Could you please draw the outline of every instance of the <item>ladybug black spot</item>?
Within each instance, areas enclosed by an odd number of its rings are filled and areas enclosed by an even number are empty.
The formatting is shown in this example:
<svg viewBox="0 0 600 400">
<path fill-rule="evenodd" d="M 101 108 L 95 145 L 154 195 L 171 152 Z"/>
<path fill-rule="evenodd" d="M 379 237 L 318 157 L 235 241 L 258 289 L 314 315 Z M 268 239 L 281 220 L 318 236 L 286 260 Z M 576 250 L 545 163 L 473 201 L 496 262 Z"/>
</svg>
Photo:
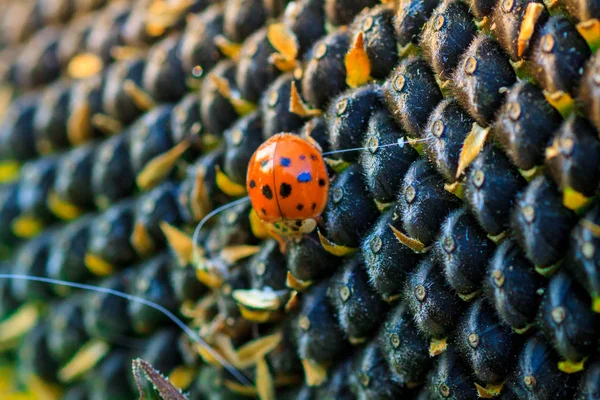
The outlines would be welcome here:
<svg viewBox="0 0 600 400">
<path fill-rule="evenodd" d="M 289 167 L 291 165 L 291 161 L 290 159 L 286 157 L 282 157 L 280 160 L 280 165 L 283 167 Z"/>
<path fill-rule="evenodd" d="M 304 207 L 303 204 L 298 204 L 296 207 L 296 208 L 298 211 L 302 211 Z"/>
<path fill-rule="evenodd" d="M 313 161 L 317 161 L 318 157 L 315 155 L 313 154 L 310 156 Z"/>
<path fill-rule="evenodd" d="M 266 185 L 262 187 L 262 192 L 265 198 L 266 198 L 269 200 L 271 200 L 273 198 L 273 194 L 271 189 L 269 185 Z"/>
<path fill-rule="evenodd" d="M 256 187 L 256 182 L 253 180 L 251 180 L 249 184 L 249 187 L 252 189 Z"/>
<path fill-rule="evenodd" d="M 316 203 L 312 203 L 311 208 L 313 211 L 316 209 L 317 204 Z"/>
<path fill-rule="evenodd" d="M 302 226 L 302 222 L 301 220 L 297 220 L 295 223 L 295 224 L 297 227 L 301 227 Z"/>
<path fill-rule="evenodd" d="M 312 179 L 310 172 L 303 172 L 298 175 L 297 179 L 299 183 L 307 183 L 311 181 Z"/>
<path fill-rule="evenodd" d="M 266 210 L 263 208 L 261 208 L 261 210 L 262 214 L 266 214 Z"/>
<path fill-rule="evenodd" d="M 299 159 L 300 157 L 300 160 L 305 160 L 306 158 L 306 156 L 304 155 L 300 155 Z"/>
<path fill-rule="evenodd" d="M 318 183 L 321 187 L 325 186 L 326 183 L 324 179 L 319 179 Z"/>
<path fill-rule="evenodd" d="M 286 183 L 282 183 L 280 186 L 280 190 L 279 193 L 282 198 L 286 198 L 291 194 L 292 190 L 292 186 Z"/>
</svg>

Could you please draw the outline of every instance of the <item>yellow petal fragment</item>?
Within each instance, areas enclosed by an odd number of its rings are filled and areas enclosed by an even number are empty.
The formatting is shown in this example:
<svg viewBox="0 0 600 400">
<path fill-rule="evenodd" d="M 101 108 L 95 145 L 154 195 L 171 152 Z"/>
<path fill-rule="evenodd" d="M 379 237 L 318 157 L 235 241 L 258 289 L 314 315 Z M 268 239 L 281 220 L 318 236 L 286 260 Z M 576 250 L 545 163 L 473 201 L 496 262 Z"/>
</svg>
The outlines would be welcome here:
<svg viewBox="0 0 600 400">
<path fill-rule="evenodd" d="M 573 113 L 575 102 L 569 94 L 562 91 L 557 91 L 553 93 L 544 90 L 543 92 L 546 99 L 554 108 L 558 110 L 561 115 L 566 118 Z"/>
<path fill-rule="evenodd" d="M 404 233 L 397 229 L 392 225 L 388 224 L 398 241 L 412 250 L 417 253 L 423 253 L 428 250 L 423 243 L 416 239 L 411 238 L 404 234 Z"/>
<path fill-rule="evenodd" d="M 430 344 L 429 353 L 431 357 L 434 357 L 439 355 L 446 351 L 447 347 L 447 338 L 439 339 L 432 338 Z"/>
<path fill-rule="evenodd" d="M 497 396 L 500 395 L 503 385 L 503 383 L 495 385 L 490 384 L 486 385 L 486 387 L 485 388 L 480 385 L 476 382 L 475 384 L 479 397 L 484 398 L 492 398 Z"/>
<path fill-rule="evenodd" d="M 275 387 L 274 383 L 273 378 L 269 370 L 266 360 L 263 358 L 258 361 L 256 369 L 256 384 L 258 395 L 260 400 L 275 400 Z"/>
<path fill-rule="evenodd" d="M 265 311 L 261 310 L 251 309 L 239 303 L 238 304 L 238 308 L 241 314 L 242 318 L 248 321 L 258 323 L 263 323 L 272 322 L 276 321 L 280 319 L 280 313 L 268 310 Z"/>
<path fill-rule="evenodd" d="M 572 210 L 576 211 L 580 209 L 590 202 L 590 198 L 589 198 L 578 192 L 572 188 L 568 187 L 563 190 L 563 205 L 568 208 Z"/>
<path fill-rule="evenodd" d="M 146 111 L 154 107 L 155 103 L 151 96 L 143 89 L 137 85 L 134 81 L 128 79 L 124 82 L 123 86 L 123 90 L 127 93 L 137 107 L 141 110 Z"/>
<path fill-rule="evenodd" d="M 252 208 L 249 214 L 249 218 L 251 230 L 254 236 L 259 239 L 266 239 L 269 235 L 269 231 L 267 225 L 261 220 L 256 211 Z"/>
<path fill-rule="evenodd" d="M 446 184 L 444 185 L 444 189 L 449 192 L 461 199 L 464 199 L 464 192 L 465 194 L 464 188 L 464 184 L 458 181 L 455 182 L 451 184 Z"/>
<path fill-rule="evenodd" d="M 246 194 L 246 189 L 245 185 L 239 184 L 231 180 L 221 169 L 218 165 L 215 167 L 216 171 L 216 183 L 220 190 L 227 195 L 231 197 L 238 197 L 242 196 Z"/>
<path fill-rule="evenodd" d="M 241 44 L 232 42 L 222 35 L 215 36 L 214 42 L 223 55 L 232 60 L 238 61 L 241 48 Z"/>
<path fill-rule="evenodd" d="M 133 232 L 130 239 L 130 243 L 138 255 L 145 257 L 149 255 L 153 252 L 155 246 L 153 240 L 145 226 L 139 222 L 135 224 Z"/>
<path fill-rule="evenodd" d="M 593 298 L 592 305 L 593 312 L 600 313 L 600 296 L 594 296 Z"/>
<path fill-rule="evenodd" d="M 587 357 L 578 362 L 570 361 L 567 360 L 558 362 L 558 366 L 559 370 L 568 374 L 578 373 L 579 372 L 584 370 L 584 366 L 585 362 L 587 359 Z"/>
<path fill-rule="evenodd" d="M 248 386 L 226 379 L 222 382 L 224 386 L 231 391 L 237 394 L 248 397 L 255 397 L 257 394 L 257 389 L 253 386 Z"/>
<path fill-rule="evenodd" d="M 295 60 L 298 54 L 298 43 L 295 35 L 292 30 L 283 23 L 276 23 L 269 25 L 267 33 L 267 37 L 270 43 L 275 49 L 279 53 L 287 60 Z"/>
<path fill-rule="evenodd" d="M 197 369 L 189 366 L 182 365 L 174 368 L 168 376 L 168 379 L 173 385 L 181 390 L 186 390 L 191 384 L 197 376 Z"/>
<path fill-rule="evenodd" d="M 190 207 L 193 215 L 196 221 L 200 221 L 211 209 L 211 202 L 209 198 L 206 190 L 205 183 L 204 179 L 206 175 L 206 171 L 202 168 L 198 168 L 196 171 L 196 179 L 193 186 L 191 203 Z"/>
<path fill-rule="evenodd" d="M 34 399 L 53 400 L 57 400 L 62 399 L 62 389 L 59 385 L 47 382 L 35 375 L 31 375 L 27 380 L 26 385 L 33 397 L 29 397 Z"/>
<path fill-rule="evenodd" d="M 600 238 L 600 225 L 596 224 L 593 222 L 584 218 L 585 219 L 581 219 L 579 223 L 584 227 L 590 231 L 594 237 L 599 238 Z"/>
<path fill-rule="evenodd" d="M 238 362 L 235 366 L 240 369 L 244 369 L 256 364 L 258 360 L 264 357 L 279 346 L 283 338 L 281 331 L 273 334 L 262 337 L 245 344 L 237 349 L 237 356 Z"/>
<path fill-rule="evenodd" d="M 82 144 L 91 139 L 92 135 L 92 130 L 90 110 L 89 104 L 86 101 L 84 104 L 80 104 L 72 113 L 67 122 L 67 136 L 70 143 L 74 146 Z"/>
<path fill-rule="evenodd" d="M 332 254 L 336 256 L 341 257 L 351 254 L 357 251 L 357 249 L 341 245 L 337 245 L 329 240 L 318 231 L 318 234 L 321 244 L 325 250 Z"/>
<path fill-rule="evenodd" d="M 92 116 L 91 121 L 92 125 L 101 131 L 105 134 L 109 136 L 119 133 L 123 130 L 123 125 L 116 119 L 112 118 L 105 114 L 97 113 Z"/>
<path fill-rule="evenodd" d="M 5 348 L 6 345 L 23 336 L 36 325 L 39 317 L 39 308 L 32 304 L 24 304 L 9 317 L 0 323 L 0 348 Z"/>
<path fill-rule="evenodd" d="M 231 265 L 242 259 L 252 256 L 260 251 L 260 246 L 244 245 L 238 245 L 234 246 L 230 246 L 226 247 L 219 252 L 219 257 L 226 263 Z"/>
<path fill-rule="evenodd" d="M 137 178 L 137 184 L 140 189 L 147 190 L 153 187 L 167 177 L 171 172 L 174 167 L 176 162 L 191 145 L 186 141 L 182 141 L 168 151 L 150 160 L 139 174 Z"/>
<path fill-rule="evenodd" d="M 535 26 L 542 12 L 545 8 L 542 4 L 533 2 L 528 4 L 523 20 L 521 24 L 519 32 L 518 41 L 517 54 L 519 58 L 523 57 L 529 45 L 530 40 L 534 33 Z"/>
<path fill-rule="evenodd" d="M 110 346 L 108 343 L 98 339 L 92 339 L 84 344 L 64 367 L 58 371 L 58 377 L 63 383 L 68 383 L 83 375 L 99 363 L 98 362 L 108 354 L 110 350 Z"/>
<path fill-rule="evenodd" d="M 325 367 L 315 362 L 305 359 L 301 360 L 305 375 L 305 381 L 308 386 L 318 386 L 322 384 L 326 380 L 327 376 L 327 371 Z"/>
<path fill-rule="evenodd" d="M 0 88 L 0 121 L 1 121 L 5 113 L 9 108 L 13 98 L 15 90 L 12 86 L 8 85 L 2 85 Z"/>
<path fill-rule="evenodd" d="M 298 91 L 296 86 L 295 81 L 292 81 L 290 90 L 289 111 L 299 116 L 304 118 L 308 118 L 322 115 L 322 110 L 318 109 L 312 109 L 307 106 L 302 99 Z"/>
<path fill-rule="evenodd" d="M 99 257 L 90 253 L 85 255 L 84 262 L 86 266 L 94 275 L 101 276 L 107 276 L 113 274 L 115 268 L 111 264 Z"/>
<path fill-rule="evenodd" d="M 165 236 L 169 245 L 175 254 L 180 265 L 183 266 L 189 265 L 193 259 L 193 245 L 192 238 L 187 234 L 164 221 L 159 224 L 161 229 L 161 230 Z M 198 248 L 198 253 L 203 254 L 202 248 Z"/>
<path fill-rule="evenodd" d="M 230 84 L 228 80 L 222 77 L 213 74 L 209 75 L 212 82 L 216 87 L 218 92 L 229 101 L 236 111 L 237 115 L 243 116 L 249 113 L 255 109 L 255 105 L 241 98 L 238 93 L 234 93 L 231 89 Z"/>
<path fill-rule="evenodd" d="M 325 156 L 324 160 L 327 165 L 332 168 L 335 172 L 339 174 L 347 168 L 352 164 L 341 159 L 333 159 L 326 157 Z"/>
<path fill-rule="evenodd" d="M 81 53 L 71 59 L 67 67 L 67 74 L 74 79 L 84 79 L 95 75 L 103 69 L 103 62 L 101 58 L 95 54 L 91 53 Z"/>
<path fill-rule="evenodd" d="M 345 56 L 346 80 L 347 85 L 351 88 L 356 88 L 366 83 L 370 80 L 371 66 L 365 47 L 364 40 L 364 34 L 361 30 L 357 35 L 351 48 Z"/>
<path fill-rule="evenodd" d="M 215 274 L 209 272 L 203 269 L 196 269 L 196 275 L 198 280 L 210 288 L 217 289 L 221 287 L 223 283 L 223 279 Z"/>
<path fill-rule="evenodd" d="M 140 58 L 145 56 L 145 52 L 144 49 L 133 46 L 113 46 L 110 50 L 110 54 L 112 58 L 116 61 L 121 61 L 130 60 L 136 58 Z"/>
<path fill-rule="evenodd" d="M 38 219 L 32 216 L 24 215 L 15 219 L 12 223 L 12 231 L 17 237 L 29 239 L 37 235 L 42 231 L 44 227 L 42 222 Z"/>
<path fill-rule="evenodd" d="M 477 124 L 473 123 L 472 129 L 466 138 L 461 150 L 456 176 L 457 180 L 461 176 L 464 171 L 478 155 L 485 144 L 490 128 L 483 128 Z"/>
<path fill-rule="evenodd" d="M 277 52 L 270 56 L 270 62 L 274 64 L 279 70 L 285 72 L 294 70 L 297 66 L 296 59 L 298 52 L 298 45 L 296 37 L 292 30 L 287 27 L 284 23 L 276 23 L 268 26 L 267 37 L 270 43 Z"/>
<path fill-rule="evenodd" d="M 0 162 L 0 184 L 9 182 L 14 181 L 19 177 L 20 167 L 20 163 L 16 161 L 12 160 L 4 160 Z"/>
<path fill-rule="evenodd" d="M 287 273 L 286 282 L 286 286 L 297 291 L 302 292 L 309 288 L 312 284 L 314 282 L 310 281 L 304 281 L 297 278 L 289 271 Z"/>
<path fill-rule="evenodd" d="M 590 19 L 586 21 L 580 22 L 577 26 L 577 30 L 586 41 L 590 47 L 593 53 L 600 47 L 600 19 Z"/>
<path fill-rule="evenodd" d="M 298 297 L 298 292 L 294 290 L 292 292 L 288 301 L 285 305 L 283 310 L 287 313 L 289 313 L 297 309 L 300 304 L 299 295 Z"/>
<path fill-rule="evenodd" d="M 240 289 L 233 291 L 232 296 L 235 301 L 251 309 L 264 311 L 265 310 L 275 311 L 281 308 L 282 304 L 277 293 L 272 291 L 255 289 Z"/>
<path fill-rule="evenodd" d="M 59 218 L 68 221 L 78 218 L 83 213 L 82 209 L 71 203 L 62 199 L 53 191 L 51 191 L 48 196 L 48 208 Z"/>
</svg>

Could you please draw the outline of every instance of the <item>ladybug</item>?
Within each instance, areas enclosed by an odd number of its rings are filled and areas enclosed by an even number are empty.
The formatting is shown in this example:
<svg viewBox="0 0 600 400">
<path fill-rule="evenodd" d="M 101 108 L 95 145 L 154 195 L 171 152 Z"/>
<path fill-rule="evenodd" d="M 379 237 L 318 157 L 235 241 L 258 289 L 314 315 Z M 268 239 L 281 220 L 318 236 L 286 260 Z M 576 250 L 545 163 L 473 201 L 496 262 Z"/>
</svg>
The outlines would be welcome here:
<svg viewBox="0 0 600 400">
<path fill-rule="evenodd" d="M 305 138 L 289 133 L 280 133 L 271 137 L 260 146 L 250 159 L 247 175 L 246 184 L 251 203 L 258 216 L 275 236 L 290 238 L 299 238 L 303 235 L 311 232 L 317 227 L 317 222 L 327 203 L 329 188 L 329 178 L 319 145 L 311 137 Z"/>
</svg>

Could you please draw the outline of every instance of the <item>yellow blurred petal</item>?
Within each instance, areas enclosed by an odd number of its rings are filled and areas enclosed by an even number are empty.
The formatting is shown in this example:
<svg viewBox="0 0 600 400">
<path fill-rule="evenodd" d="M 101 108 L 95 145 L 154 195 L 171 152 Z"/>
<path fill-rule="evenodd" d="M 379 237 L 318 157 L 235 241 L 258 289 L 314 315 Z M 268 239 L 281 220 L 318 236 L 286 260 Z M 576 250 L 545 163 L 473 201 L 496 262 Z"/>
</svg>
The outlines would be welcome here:
<svg viewBox="0 0 600 400">
<path fill-rule="evenodd" d="M 16 218 L 12 223 L 12 231 L 17 237 L 29 239 L 39 234 L 43 230 L 44 226 L 42 222 L 38 219 L 32 216 L 23 215 Z"/>
<path fill-rule="evenodd" d="M 145 257 L 151 254 L 154 250 L 154 243 L 147 229 L 142 223 L 139 222 L 135 224 L 133 232 L 130 239 L 130 243 L 138 255 Z"/>
<path fill-rule="evenodd" d="M 90 110 L 89 104 L 86 101 L 84 104 L 80 104 L 72 113 L 67 122 L 67 136 L 71 145 L 76 146 L 82 144 L 91 139 L 92 135 L 92 130 Z"/>
<path fill-rule="evenodd" d="M 590 198 L 589 198 L 569 187 L 563 190 L 563 205 L 568 208 L 572 210 L 576 211 L 580 209 L 590 202 Z"/>
<path fill-rule="evenodd" d="M 561 115 L 565 118 L 569 116 L 574 111 L 575 102 L 569 94 L 562 91 L 551 93 L 545 90 L 543 92 L 546 99 L 554 108 L 558 110 Z"/>
<path fill-rule="evenodd" d="M 30 329 L 34 327 L 37 322 L 39 315 L 38 307 L 32 304 L 24 304 L 15 312 L 9 317 L 0 323 L 0 345 L 12 342 L 26 334 Z"/>
<path fill-rule="evenodd" d="M 238 245 L 234 246 L 230 246 L 223 248 L 219 254 L 219 257 L 226 263 L 231 265 L 242 259 L 252 256 L 260 251 L 260 246 L 244 245 Z"/>
<path fill-rule="evenodd" d="M 327 376 L 327 371 L 324 366 L 312 361 L 305 359 L 301 360 L 305 375 L 305 380 L 307 385 L 312 386 L 318 386 L 322 384 L 326 380 Z"/>
<path fill-rule="evenodd" d="M 91 53 L 81 53 L 72 58 L 67 67 L 67 72 L 70 77 L 74 79 L 82 79 L 90 77 L 95 75 L 100 72 L 103 68 L 103 62 L 101 58 L 95 54 Z"/>
<path fill-rule="evenodd" d="M 112 118 L 105 114 L 97 113 L 92 116 L 91 121 L 92 125 L 101 131 L 105 134 L 109 136 L 119 133 L 123 130 L 123 125 L 116 119 Z"/>
<path fill-rule="evenodd" d="M 193 245 L 192 238 L 183 232 L 164 221 L 159 224 L 161 229 L 166 238 L 169 245 L 175 254 L 180 265 L 183 266 L 190 264 L 193 259 Z M 200 248 L 198 250 L 201 255 L 204 251 Z"/>
<path fill-rule="evenodd" d="M 584 370 L 584 366 L 585 362 L 587 359 L 587 357 L 578 362 L 570 361 L 567 360 L 558 362 L 558 366 L 559 370 L 568 374 L 578 373 L 579 372 Z"/>
<path fill-rule="evenodd" d="M 229 41 L 224 35 L 219 35 L 214 38 L 214 43 L 225 56 L 235 61 L 239 60 L 239 56 L 241 48 L 241 44 L 236 43 Z"/>
<path fill-rule="evenodd" d="M 197 372 L 196 368 L 191 367 L 183 365 L 174 368 L 168 376 L 168 379 L 173 385 L 181 390 L 186 390 L 191 384 L 197 376 Z"/>
<path fill-rule="evenodd" d="M 85 255 L 84 261 L 87 268 L 94 274 L 101 277 L 111 275 L 114 271 L 114 266 L 97 256 L 90 253 Z"/>
<path fill-rule="evenodd" d="M 137 184 L 140 189 L 147 190 L 153 187 L 167 177 L 171 172 L 177 161 L 189 147 L 189 143 L 186 141 L 182 141 L 168 151 L 154 158 L 147 163 L 137 177 Z"/>
<path fill-rule="evenodd" d="M 348 52 L 345 57 L 346 79 L 347 85 L 351 88 L 355 88 L 364 84 L 370 80 L 371 67 L 369 59 L 365 49 L 364 39 L 364 35 L 361 30 L 357 35 L 351 49 Z"/>
<path fill-rule="evenodd" d="M 12 160 L 4 160 L 0 162 L 0 184 L 15 181 L 19 177 L 20 167 L 20 163 L 16 161 Z"/>
<path fill-rule="evenodd" d="M 256 211 L 252 208 L 249 214 L 249 218 L 251 230 L 254 236 L 259 239 L 266 239 L 269 235 L 269 231 L 267 225 L 261 220 Z"/>
<path fill-rule="evenodd" d="M 297 278 L 289 271 L 287 273 L 286 282 L 286 286 L 297 291 L 302 292 L 309 288 L 312 284 L 314 282 L 310 281 L 304 281 Z"/>
<path fill-rule="evenodd" d="M 258 361 L 256 371 L 256 385 L 259 397 L 260 400 L 275 400 L 275 387 L 274 383 L 273 378 L 269 370 L 266 360 L 263 358 Z"/>
<path fill-rule="evenodd" d="M 283 23 L 276 23 L 269 25 L 267 33 L 267 37 L 270 43 L 283 58 L 287 60 L 295 60 L 298 54 L 298 43 L 294 33 Z"/>
<path fill-rule="evenodd" d="M 140 109 L 146 111 L 154 107 L 155 103 L 151 96 L 147 92 L 137 85 L 134 81 L 130 80 L 126 80 L 123 85 L 123 89 L 131 98 L 136 106 Z"/>
<path fill-rule="evenodd" d="M 234 182 L 222 171 L 218 165 L 215 167 L 216 171 L 216 183 L 220 190 L 227 195 L 231 197 L 238 197 L 242 196 L 246 194 L 246 188 L 244 185 Z"/>
<path fill-rule="evenodd" d="M 110 345 L 107 343 L 98 339 L 92 339 L 84 344 L 64 367 L 59 370 L 58 375 L 59 379 L 63 382 L 68 383 L 84 375 L 97 365 L 110 351 Z"/>
<path fill-rule="evenodd" d="M 62 199 L 53 191 L 51 191 L 48 196 L 48 207 L 52 212 L 54 214 L 61 219 L 68 221 L 78 218 L 84 212 L 80 208 L 73 204 Z"/>
<path fill-rule="evenodd" d="M 196 275 L 199 281 L 200 281 L 207 286 L 211 288 L 217 289 L 221 287 L 223 283 L 223 279 L 222 278 L 203 269 L 196 269 Z"/>
<path fill-rule="evenodd" d="M 584 22 L 580 22 L 577 26 L 577 30 L 586 41 L 594 53 L 600 46 L 600 20 L 596 18 L 594 19 L 590 19 Z"/>
</svg>

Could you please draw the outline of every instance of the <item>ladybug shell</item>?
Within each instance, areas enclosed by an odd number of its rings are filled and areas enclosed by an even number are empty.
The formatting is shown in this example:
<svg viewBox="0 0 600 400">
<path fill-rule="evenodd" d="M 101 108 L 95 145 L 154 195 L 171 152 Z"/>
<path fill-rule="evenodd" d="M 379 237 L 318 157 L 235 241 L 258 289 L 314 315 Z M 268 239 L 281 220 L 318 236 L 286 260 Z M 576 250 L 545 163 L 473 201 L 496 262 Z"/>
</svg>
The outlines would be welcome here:
<svg viewBox="0 0 600 400">
<path fill-rule="evenodd" d="M 287 220 L 303 220 L 319 216 L 327 204 L 329 181 L 325 164 L 319 149 L 308 141 L 298 136 L 288 133 L 281 133 L 273 136 L 262 144 L 253 155 L 250 161 L 247 174 L 247 188 L 252 205 L 261 219 L 269 223 Z"/>
</svg>

